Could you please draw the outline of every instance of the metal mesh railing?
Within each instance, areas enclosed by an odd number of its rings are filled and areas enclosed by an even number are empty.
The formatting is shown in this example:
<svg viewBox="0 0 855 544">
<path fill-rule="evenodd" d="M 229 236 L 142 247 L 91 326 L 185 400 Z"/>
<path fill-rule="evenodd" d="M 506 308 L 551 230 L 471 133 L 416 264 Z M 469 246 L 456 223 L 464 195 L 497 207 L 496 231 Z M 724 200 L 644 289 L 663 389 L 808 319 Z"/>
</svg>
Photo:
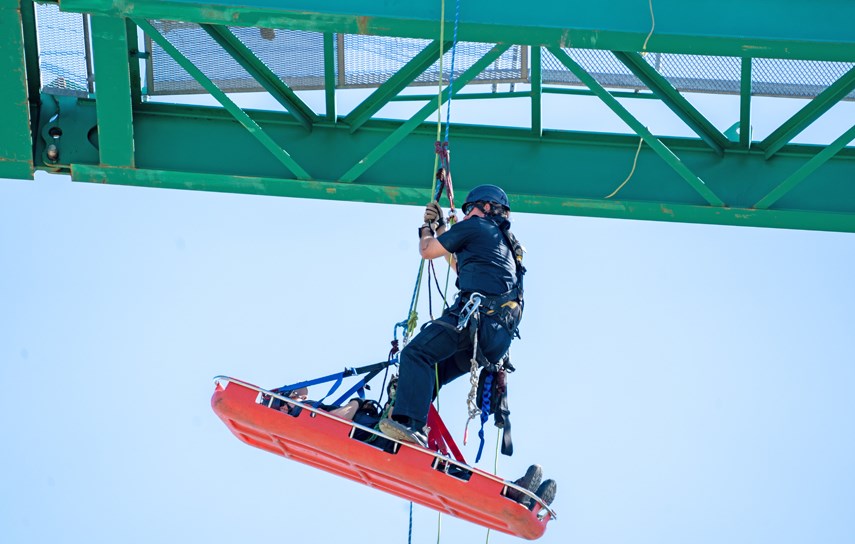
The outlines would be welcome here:
<svg viewBox="0 0 855 544">
<path fill-rule="evenodd" d="M 772 59 L 752 59 L 752 95 L 805 98 L 813 98 L 854 67 L 855 63 Z M 717 94 L 740 94 L 741 59 L 734 57 L 649 53 L 644 59 L 673 85 L 678 91 Z M 564 50 L 602 85 L 606 87 L 645 91 L 646 86 L 609 51 L 573 49 Z M 578 79 L 549 51 L 543 51 L 543 84 L 581 85 Z M 855 90 L 845 98 L 855 101 Z"/>
<path fill-rule="evenodd" d="M 42 89 L 54 94 L 87 95 L 92 89 L 87 18 L 83 15 L 60 12 L 55 4 L 37 4 L 37 19 Z M 322 89 L 325 83 L 323 33 L 262 28 L 229 27 L 230 31 L 265 65 L 293 89 Z M 430 40 L 356 35 L 336 35 L 334 41 L 334 79 L 338 88 L 375 87 L 383 84 L 424 48 Z M 813 98 L 854 67 L 855 63 L 772 59 L 753 59 L 752 64 L 752 96 Z M 262 87 L 197 24 L 154 20 L 154 26 L 225 92 L 263 91 Z M 680 92 L 739 94 L 740 89 L 741 58 L 651 53 L 643 57 Z M 203 93 L 203 88 L 162 49 L 147 39 L 146 93 L 152 95 Z M 568 53 L 600 83 L 609 88 L 643 90 L 647 87 L 609 51 L 566 49 Z M 529 51 L 527 47 L 513 46 L 474 80 L 481 83 L 529 82 Z M 545 51 L 543 57 L 543 82 L 549 85 L 582 85 L 550 52 Z M 457 77 L 493 46 L 489 44 L 460 42 L 454 67 Z M 434 85 L 440 77 L 436 62 L 414 80 L 414 85 Z M 447 51 L 443 61 L 443 80 L 448 81 L 450 75 L 451 53 Z M 855 101 L 855 90 L 845 98 Z"/>
<path fill-rule="evenodd" d="M 385 82 L 428 45 L 432 41 L 387 37 L 352 35 L 343 35 L 342 39 L 343 43 L 341 63 L 344 67 L 344 77 L 340 87 L 376 87 Z M 527 49 L 520 46 L 513 46 L 476 77 L 474 81 L 487 83 L 510 82 L 523 82 L 527 80 Z M 458 77 L 488 52 L 495 45 L 469 42 L 459 42 L 455 54 L 455 77 Z M 439 78 L 439 62 L 438 60 L 415 79 L 412 85 L 436 85 Z M 451 50 L 446 50 L 443 56 L 443 80 L 447 82 L 451 74 Z"/>
<path fill-rule="evenodd" d="M 231 27 L 230 31 L 245 45 L 273 72 L 294 89 L 315 89 L 324 87 L 323 34 L 302 31 Z M 263 90 L 260 84 L 233 58 L 228 55 L 198 24 L 156 20 L 150 23 L 224 92 L 255 92 Z M 150 58 L 147 64 L 147 86 L 149 94 L 157 95 L 200 93 L 205 91 L 174 59 L 148 38 L 146 42 Z"/>
<path fill-rule="evenodd" d="M 88 21 L 85 15 L 60 12 L 57 4 L 36 4 L 36 12 L 39 52 L 39 63 L 41 75 L 41 89 L 55 95 L 85 96 L 92 91 L 91 63 L 89 54 Z"/>
<path fill-rule="evenodd" d="M 323 35 L 319 33 L 287 30 L 229 27 L 230 31 L 282 80 L 295 90 L 320 89 L 324 87 Z M 385 82 L 426 47 L 431 40 L 355 35 L 337 35 L 335 41 L 335 79 L 337 88 L 377 87 Z M 163 21 L 151 21 L 157 29 L 225 92 L 260 91 L 262 87 L 196 24 Z M 147 85 L 150 94 L 159 95 L 203 92 L 202 87 L 155 43 L 147 40 L 150 56 Z M 526 48 L 516 46 L 511 48 L 479 75 L 475 81 L 495 83 L 500 82 L 523 82 L 527 79 Z M 492 48 L 493 44 L 459 43 L 456 51 L 455 78 L 467 69 Z M 414 85 L 436 84 L 439 74 L 438 61 L 415 79 Z M 452 57 L 449 50 L 443 58 L 444 81 L 448 81 Z"/>
</svg>

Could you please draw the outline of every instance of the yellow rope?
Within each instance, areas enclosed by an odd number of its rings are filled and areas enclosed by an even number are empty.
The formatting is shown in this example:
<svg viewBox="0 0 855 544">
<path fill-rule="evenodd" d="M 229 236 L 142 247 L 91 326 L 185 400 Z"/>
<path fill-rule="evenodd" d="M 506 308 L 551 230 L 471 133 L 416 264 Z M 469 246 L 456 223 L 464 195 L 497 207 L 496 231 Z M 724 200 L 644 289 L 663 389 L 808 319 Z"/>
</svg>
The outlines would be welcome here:
<svg viewBox="0 0 855 544">
<path fill-rule="evenodd" d="M 626 179 L 610 194 L 603 198 L 607 199 L 611 198 L 617 194 L 625 185 L 630 179 L 633 175 L 636 168 L 637 163 L 641 148 L 644 140 L 640 138 L 637 150 L 634 158 L 632 167 L 630 172 Z"/>
<path fill-rule="evenodd" d="M 649 7 L 651 18 L 651 28 L 642 46 L 641 52 L 642 56 L 646 56 L 647 52 L 647 45 L 654 31 L 655 27 L 655 18 L 653 9 L 652 0 L 649 0 Z"/>
<path fill-rule="evenodd" d="M 445 16 L 445 0 L 441 0 L 440 40 L 439 45 L 439 73 L 437 103 L 437 132 L 436 141 L 440 141 L 442 122 L 441 114 L 442 98 L 443 74 L 443 55 Z M 407 321 L 407 328 L 405 341 L 409 338 L 416 327 L 418 322 L 417 308 L 418 294 L 417 294 L 412 308 Z M 436 191 L 436 174 L 439 164 L 439 155 L 435 153 L 433 169 L 431 175 L 431 199 Z M 416 292 L 420 291 L 420 287 L 425 259 L 422 258 L 416 286 Z"/>
</svg>

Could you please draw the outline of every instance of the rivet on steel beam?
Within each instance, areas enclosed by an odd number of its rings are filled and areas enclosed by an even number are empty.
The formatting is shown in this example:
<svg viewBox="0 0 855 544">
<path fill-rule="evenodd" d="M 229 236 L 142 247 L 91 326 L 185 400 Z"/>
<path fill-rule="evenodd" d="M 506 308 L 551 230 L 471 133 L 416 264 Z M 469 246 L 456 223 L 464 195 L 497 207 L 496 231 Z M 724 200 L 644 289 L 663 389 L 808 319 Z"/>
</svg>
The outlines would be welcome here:
<svg viewBox="0 0 855 544">
<path fill-rule="evenodd" d="M 48 145 L 46 149 L 46 153 L 48 160 L 54 163 L 57 162 L 59 154 L 58 149 L 56 145 L 52 143 Z"/>
</svg>

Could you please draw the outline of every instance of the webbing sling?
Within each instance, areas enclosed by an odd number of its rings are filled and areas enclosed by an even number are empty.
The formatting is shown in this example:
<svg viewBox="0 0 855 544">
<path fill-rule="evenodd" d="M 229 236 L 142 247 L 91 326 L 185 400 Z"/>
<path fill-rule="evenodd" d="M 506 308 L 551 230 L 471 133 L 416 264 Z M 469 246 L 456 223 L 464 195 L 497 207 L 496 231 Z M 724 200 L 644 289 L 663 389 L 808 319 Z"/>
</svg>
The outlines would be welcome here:
<svg viewBox="0 0 855 544">
<path fill-rule="evenodd" d="M 345 378 L 365 374 L 367 375 L 361 379 L 353 386 L 335 401 L 331 406 L 338 406 L 353 393 L 357 393 L 360 398 L 365 399 L 365 394 L 364 390 L 367 383 L 372 379 L 381 371 L 394 363 L 391 361 L 385 361 L 357 368 L 346 368 L 341 372 L 332 374 L 318 378 L 283 386 L 272 390 L 272 392 L 279 394 L 301 388 L 328 382 L 333 381 L 334 383 L 324 397 L 317 401 L 310 403 L 313 407 L 319 406 L 323 401 L 337 390 Z"/>
</svg>

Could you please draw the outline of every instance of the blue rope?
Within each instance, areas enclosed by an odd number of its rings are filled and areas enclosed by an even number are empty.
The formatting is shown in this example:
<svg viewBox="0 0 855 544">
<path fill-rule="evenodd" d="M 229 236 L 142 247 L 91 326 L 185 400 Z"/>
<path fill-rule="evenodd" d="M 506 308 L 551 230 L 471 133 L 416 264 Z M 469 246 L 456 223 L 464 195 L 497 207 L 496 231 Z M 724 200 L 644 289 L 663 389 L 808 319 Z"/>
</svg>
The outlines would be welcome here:
<svg viewBox="0 0 855 544">
<path fill-rule="evenodd" d="M 409 507 L 409 517 L 408 540 L 408 544 L 412 544 L 412 538 L 413 516 L 413 504 L 414 503 L 410 502 Z"/>
<path fill-rule="evenodd" d="M 493 379 L 493 373 L 488 373 L 485 378 L 482 396 L 481 414 L 480 415 L 481 426 L 478 434 L 480 441 L 479 447 L 476 458 L 476 463 L 479 462 L 482 454 L 485 443 L 484 430 L 484 426 L 489 416 L 491 408 L 492 385 Z"/>
<path fill-rule="evenodd" d="M 449 142 L 449 130 L 450 126 L 451 110 L 453 91 L 453 86 L 455 71 L 455 66 L 456 50 L 458 39 L 458 32 L 460 8 L 460 0 L 456 0 L 456 5 L 455 18 L 453 36 L 453 43 L 451 53 L 451 62 L 449 82 L 449 90 L 447 111 L 444 141 Z"/>
</svg>

